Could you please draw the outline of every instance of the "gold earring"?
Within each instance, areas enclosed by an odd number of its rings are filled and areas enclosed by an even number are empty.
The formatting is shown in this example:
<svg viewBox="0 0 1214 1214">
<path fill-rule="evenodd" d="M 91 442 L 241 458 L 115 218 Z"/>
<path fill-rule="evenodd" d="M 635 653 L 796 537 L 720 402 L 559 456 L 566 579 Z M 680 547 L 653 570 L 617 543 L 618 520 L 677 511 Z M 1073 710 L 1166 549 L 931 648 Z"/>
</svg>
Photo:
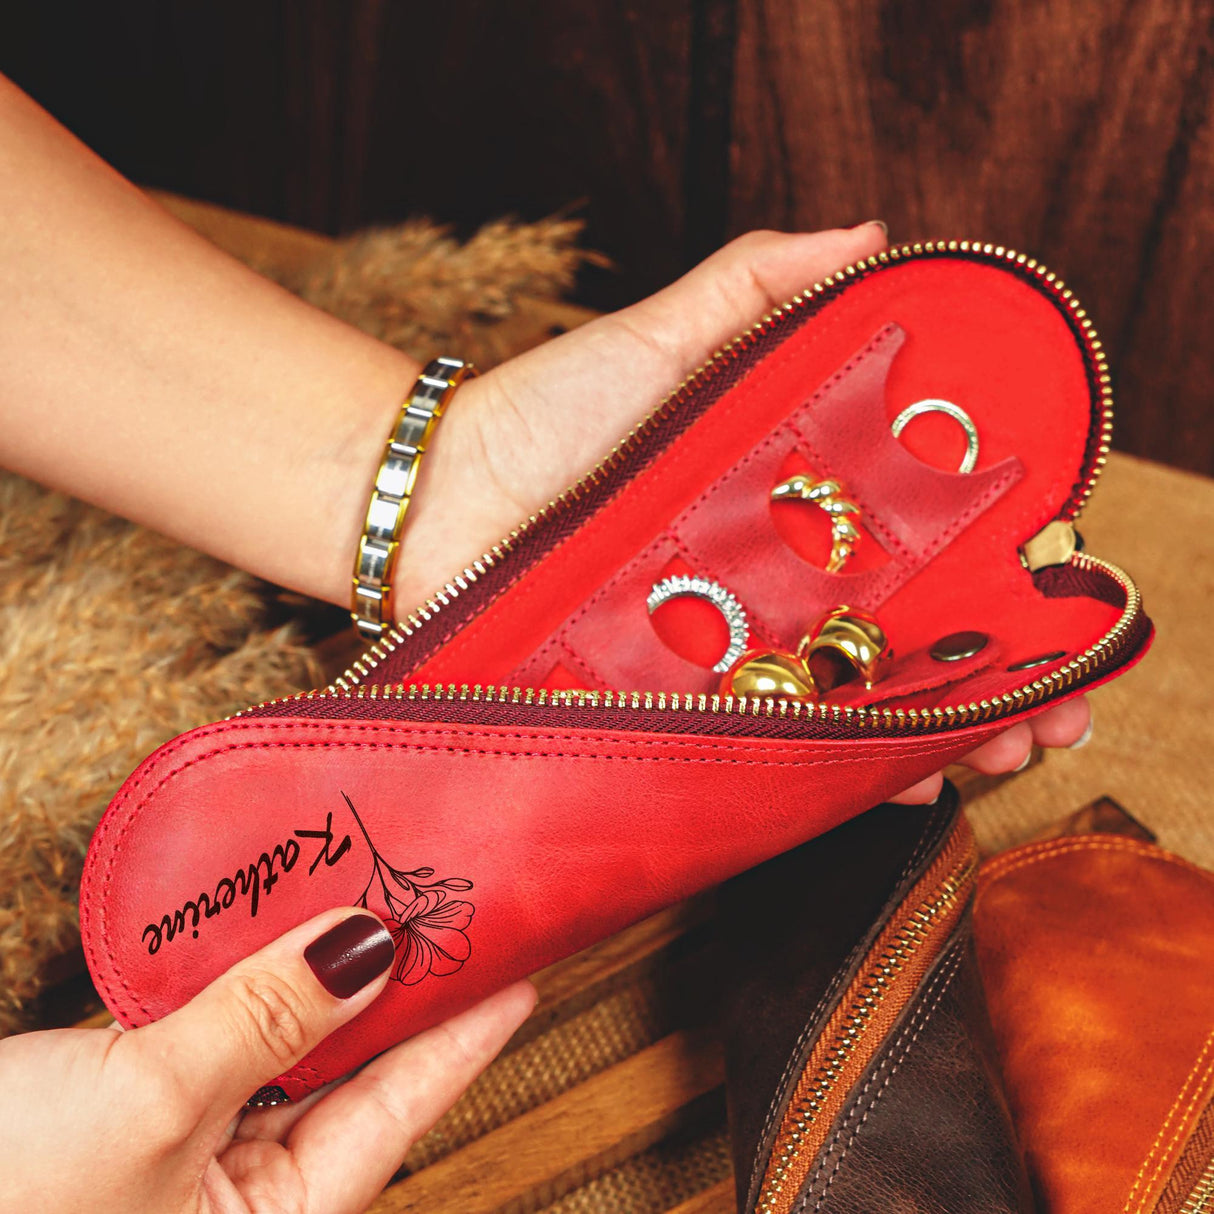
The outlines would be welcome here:
<svg viewBox="0 0 1214 1214">
<path fill-rule="evenodd" d="M 858 673 L 869 690 L 877 680 L 880 664 L 891 655 L 886 635 L 874 616 L 865 610 L 844 605 L 835 608 L 820 618 L 798 647 L 797 655 L 808 670 L 815 686 L 822 694 L 853 680 Z"/>
<path fill-rule="evenodd" d="M 746 652 L 724 677 L 720 689 L 721 694 L 739 697 L 776 697 L 802 699 L 817 697 L 817 690 L 808 669 L 796 654 L 778 651 L 754 649 Z"/>
</svg>

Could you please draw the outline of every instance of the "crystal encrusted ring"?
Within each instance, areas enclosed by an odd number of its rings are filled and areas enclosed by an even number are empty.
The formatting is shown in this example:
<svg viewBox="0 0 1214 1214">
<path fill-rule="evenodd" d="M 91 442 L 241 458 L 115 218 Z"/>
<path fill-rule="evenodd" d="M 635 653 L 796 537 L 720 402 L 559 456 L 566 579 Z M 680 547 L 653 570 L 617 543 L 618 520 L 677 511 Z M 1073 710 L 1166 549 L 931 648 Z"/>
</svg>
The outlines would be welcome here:
<svg viewBox="0 0 1214 1214">
<path fill-rule="evenodd" d="M 719 610 L 729 629 L 729 645 L 722 657 L 713 667 L 714 672 L 723 673 L 729 670 L 747 648 L 749 639 L 749 627 L 746 612 L 736 597 L 719 583 L 698 576 L 676 575 L 654 584 L 647 599 L 648 610 L 651 615 L 665 602 L 678 597 L 695 597 L 710 603 Z"/>
</svg>

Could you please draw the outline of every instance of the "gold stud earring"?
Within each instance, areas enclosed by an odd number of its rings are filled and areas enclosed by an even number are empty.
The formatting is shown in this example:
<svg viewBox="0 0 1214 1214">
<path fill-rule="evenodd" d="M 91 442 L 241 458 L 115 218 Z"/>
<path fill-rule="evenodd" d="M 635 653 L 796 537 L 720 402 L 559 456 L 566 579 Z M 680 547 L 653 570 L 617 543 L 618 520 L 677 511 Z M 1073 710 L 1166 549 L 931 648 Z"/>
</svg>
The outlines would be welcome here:
<svg viewBox="0 0 1214 1214">
<path fill-rule="evenodd" d="M 746 652 L 729 672 L 723 678 L 720 689 L 721 694 L 739 697 L 773 697 L 799 699 L 816 698 L 817 690 L 808 669 L 796 654 L 770 650 L 754 649 Z"/>
<path fill-rule="evenodd" d="M 797 655 L 808 670 L 816 688 L 823 694 L 860 676 L 866 688 L 870 690 L 878 679 L 880 665 L 891 655 L 886 635 L 874 616 L 865 610 L 844 605 L 836 608 L 822 616 L 798 646 Z"/>
</svg>

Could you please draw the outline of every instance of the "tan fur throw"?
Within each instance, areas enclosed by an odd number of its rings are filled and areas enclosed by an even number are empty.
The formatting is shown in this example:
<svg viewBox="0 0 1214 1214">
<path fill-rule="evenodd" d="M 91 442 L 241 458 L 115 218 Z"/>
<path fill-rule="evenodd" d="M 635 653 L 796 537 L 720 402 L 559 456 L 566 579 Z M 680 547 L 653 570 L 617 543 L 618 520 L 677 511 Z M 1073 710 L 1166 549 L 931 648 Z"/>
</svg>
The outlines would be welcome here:
<svg viewBox="0 0 1214 1214">
<path fill-rule="evenodd" d="M 272 626 L 274 590 L 208 557 L 10 474 L 0 473 L 0 924 L 0 1036 L 30 1025 L 31 1003 L 78 944 L 77 889 L 83 856 L 95 822 L 118 786 L 145 755 L 173 735 L 274 695 L 317 684 L 320 674 L 293 621 Z M 543 306 L 569 287 L 584 255 L 574 244 L 581 225 L 571 220 L 490 224 L 463 245 L 426 220 L 343 240 L 310 265 L 284 270 L 253 254 L 246 259 L 325 309 L 421 358 L 450 349 L 488 366 L 546 335 L 559 322 L 545 317 Z"/>
</svg>

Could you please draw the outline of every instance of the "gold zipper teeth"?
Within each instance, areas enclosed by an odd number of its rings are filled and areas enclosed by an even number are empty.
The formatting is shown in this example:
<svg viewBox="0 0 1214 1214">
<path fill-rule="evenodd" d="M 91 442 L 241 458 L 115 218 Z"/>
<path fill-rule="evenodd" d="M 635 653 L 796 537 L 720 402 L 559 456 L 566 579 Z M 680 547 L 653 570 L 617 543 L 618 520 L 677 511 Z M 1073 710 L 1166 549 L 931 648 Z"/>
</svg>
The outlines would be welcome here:
<svg viewBox="0 0 1214 1214">
<path fill-rule="evenodd" d="M 832 274 L 773 310 L 702 363 L 640 422 L 585 476 L 520 525 L 379 640 L 325 689 L 267 700 L 233 716 L 287 701 L 324 696 L 365 695 L 366 680 L 396 649 L 504 559 L 527 533 L 557 509 L 575 502 L 607 476 L 635 446 L 643 431 L 668 415 L 705 377 L 752 345 L 784 317 L 865 272 L 916 257 L 944 253 L 963 253 L 1005 262 L 1035 276 L 1061 300 L 1080 329 L 1094 365 L 1101 399 L 1098 447 L 1091 469 L 1065 518 L 1074 520 L 1086 503 L 1107 460 L 1112 434 L 1112 386 L 1103 347 L 1088 316 L 1064 281 L 1035 259 L 1002 245 L 965 240 L 920 242 L 892 247 Z M 1137 591 L 1126 574 L 1113 565 L 1077 554 L 1071 561 L 1079 568 L 1102 568 L 1126 589 L 1128 608 L 1112 631 L 1094 646 L 1052 674 L 995 699 L 939 708 L 897 710 L 800 703 L 796 701 L 661 693 L 526 691 L 515 688 L 422 687 L 422 698 L 468 699 L 553 706 L 666 709 L 720 712 L 754 716 L 803 718 L 868 728 L 948 728 L 985 722 L 1032 704 L 1069 686 L 1116 653 L 1141 602 Z"/>
<path fill-rule="evenodd" d="M 1214 1159 L 1211 1159 L 1191 1192 L 1180 1209 L 1179 1214 L 1210 1214 L 1214 1209 Z"/>
<path fill-rule="evenodd" d="M 935 897 L 918 907 L 902 925 L 897 936 L 866 975 L 861 985 L 862 999 L 853 1005 L 845 1022 L 840 1028 L 833 1048 L 815 1076 L 813 1088 L 792 1114 L 794 1127 L 782 1152 L 770 1165 L 771 1173 L 761 1192 L 756 1207 L 760 1214 L 774 1214 L 790 1168 L 799 1153 L 799 1145 L 807 1130 L 814 1125 L 823 1106 L 848 1058 L 862 1036 L 866 1025 L 878 1008 L 892 981 L 901 971 L 910 957 L 923 946 L 940 916 L 956 906 L 977 869 L 977 856 L 970 855 L 944 878 Z"/>
<path fill-rule="evenodd" d="M 265 701 L 256 708 L 296 701 L 330 698 L 343 699 L 464 701 L 544 707 L 711 713 L 756 718 L 778 718 L 879 730 L 902 730 L 954 728 L 987 722 L 1026 708 L 1063 691 L 1115 660 L 1128 643 L 1130 630 L 1141 611 L 1141 595 L 1131 579 L 1115 565 L 1083 553 L 1073 554 L 1070 564 L 1081 572 L 1097 570 L 1116 580 L 1127 598 L 1120 618 L 1103 638 L 1056 670 L 998 697 L 943 707 L 898 709 L 831 704 L 772 697 L 739 697 L 700 693 L 536 689 L 502 685 L 411 684 L 381 685 L 337 679 L 324 690 L 312 690 Z M 365 677 L 387 654 L 379 651 L 382 641 L 370 651 L 377 659 L 354 664 Z M 227 719 L 243 716 L 255 709 L 246 709 Z"/>
</svg>

